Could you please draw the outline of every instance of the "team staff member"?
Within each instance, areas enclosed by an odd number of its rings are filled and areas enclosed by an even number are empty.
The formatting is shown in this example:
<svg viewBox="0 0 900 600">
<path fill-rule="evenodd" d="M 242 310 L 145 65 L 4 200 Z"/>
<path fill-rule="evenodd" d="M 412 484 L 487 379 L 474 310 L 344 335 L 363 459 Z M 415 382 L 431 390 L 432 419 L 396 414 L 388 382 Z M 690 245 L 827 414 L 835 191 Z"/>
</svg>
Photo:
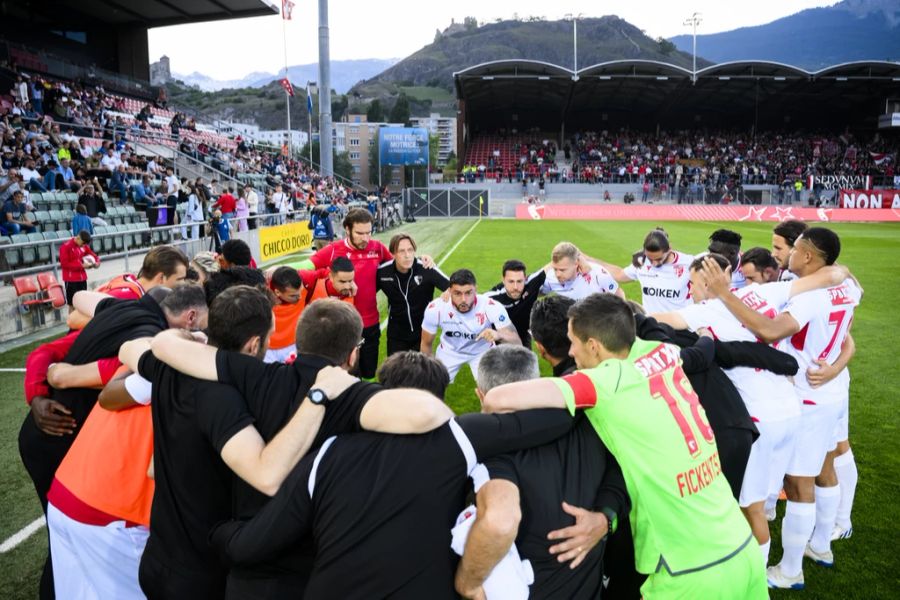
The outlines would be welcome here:
<svg viewBox="0 0 900 600">
<path fill-rule="evenodd" d="M 211 541 L 230 563 L 262 563 L 274 554 L 310 539 L 318 551 L 305 597 L 353 599 L 398 598 L 457 599 L 453 586 L 454 562 L 449 551 L 453 521 L 464 506 L 468 478 L 480 461 L 500 453 L 514 451 L 553 440 L 571 429 L 571 419 L 557 411 L 532 411 L 515 415 L 467 414 L 451 419 L 430 433 L 419 435 L 389 435 L 366 432 L 339 435 L 303 459 L 273 499 L 252 520 L 227 522 L 212 532 Z"/>
<path fill-rule="evenodd" d="M 602 596 L 604 575 L 602 565 L 606 538 L 617 529 L 618 516 L 628 512 L 628 499 L 622 472 L 585 417 L 580 417 L 571 432 L 548 444 L 490 458 L 485 463 L 490 479 L 477 490 L 477 509 L 456 575 L 456 590 L 466 598 L 478 597 L 484 581 L 514 542 L 521 558 L 530 561 L 535 581 L 530 587 L 529 598 L 537 600 L 563 598 L 574 600 L 592 600 Z M 519 346 L 499 346 L 488 351 L 479 363 L 477 395 L 481 398 L 491 389 L 502 384 L 537 379 L 539 374 L 537 358 L 531 351 Z"/>
<path fill-rule="evenodd" d="M 505 307 L 510 319 L 515 327 L 524 347 L 531 348 L 531 336 L 529 332 L 529 320 L 531 311 L 537 300 L 546 277 L 544 268 L 526 277 L 526 267 L 524 263 L 518 260 L 507 260 L 502 267 L 502 281 L 491 290 L 485 294 L 489 298 L 498 302 Z"/>
<path fill-rule="evenodd" d="M 226 352 L 171 334 L 154 340 L 154 352 L 164 361 L 187 374 L 211 381 L 220 381 L 238 390 L 255 420 L 254 425 L 264 441 L 271 440 L 292 416 L 322 369 L 336 365 L 349 372 L 356 360 L 362 328 L 361 318 L 354 308 L 334 299 L 323 299 L 315 302 L 305 309 L 299 320 L 297 337 L 298 357 L 292 364 L 266 364 L 237 352 Z M 428 432 L 444 422 L 453 414 L 441 401 L 419 390 L 385 390 L 379 385 L 361 381 L 354 384 L 339 400 L 328 405 L 322 425 L 312 447 L 317 447 L 335 433 L 366 430 L 403 434 Z M 315 549 L 308 544 L 286 553 L 275 552 L 267 563 L 234 569 L 228 574 L 227 597 L 236 600 L 263 598 L 295 598 L 298 590 L 305 589 L 313 564 Z M 269 498 L 235 476 L 232 497 L 233 516 L 245 519 L 253 517 L 265 504 Z"/>
<path fill-rule="evenodd" d="M 597 261 L 609 271 L 619 284 L 637 280 L 642 290 L 642 305 L 646 311 L 653 313 L 674 310 L 690 304 L 689 295 L 690 287 L 689 266 L 695 257 L 678 252 L 672 248 L 666 232 L 661 227 L 648 232 L 644 239 L 642 250 L 633 255 L 631 264 L 623 268 L 600 261 Z"/>
<path fill-rule="evenodd" d="M 98 268 L 101 260 L 90 247 L 92 239 L 91 235 L 87 230 L 83 230 L 59 247 L 59 258 L 65 290 L 67 303 L 71 309 L 73 302 L 73 298 L 76 293 L 87 289 L 87 275 L 86 268 Z"/>
<path fill-rule="evenodd" d="M 421 326 L 426 307 L 433 300 L 435 289 L 443 291 L 449 287 L 449 278 L 435 266 L 427 268 L 414 256 L 418 246 L 410 235 L 400 232 L 390 240 L 389 249 L 394 258 L 381 264 L 377 271 L 377 289 L 383 292 L 388 300 L 389 312 L 387 327 L 387 352 L 389 356 L 397 352 L 408 350 L 419 351 L 421 342 Z"/>
<path fill-rule="evenodd" d="M 379 264 L 392 258 L 390 251 L 381 242 L 371 239 L 373 223 L 373 218 L 370 212 L 364 208 L 354 208 L 349 211 L 343 222 L 346 238 L 331 243 L 315 253 L 310 259 L 314 266 L 319 269 L 329 267 L 336 257 L 346 257 L 352 262 L 356 275 L 357 292 L 355 305 L 363 321 L 363 344 L 359 353 L 358 370 L 361 376 L 368 379 L 374 377 L 377 366 L 380 336 L 379 314 L 377 309 L 376 292 L 377 269 Z"/>
<path fill-rule="evenodd" d="M 721 472 L 715 438 L 696 396 L 686 384 L 677 347 L 642 340 L 635 337 L 635 322 L 629 305 L 609 293 L 586 297 L 570 310 L 569 333 L 571 352 L 581 370 L 562 379 L 544 379 L 498 386 L 485 395 L 484 409 L 493 413 L 527 408 L 567 406 L 572 414 L 582 408 L 602 440 L 619 462 L 634 505 L 631 512 L 637 570 L 650 576 L 641 588 L 643 598 L 767 598 L 765 572 L 750 531 Z M 662 403 L 660 395 L 670 400 Z"/>
<path fill-rule="evenodd" d="M 205 327 L 207 310 L 202 291 L 196 295 L 193 290 L 179 287 L 159 303 L 149 295 L 137 300 L 124 301 L 110 298 L 103 301 L 95 308 L 100 318 L 92 319 L 80 334 L 76 337 L 64 359 L 67 364 L 81 365 L 116 356 L 123 342 L 140 337 L 151 336 L 169 327 L 196 329 Z M 25 419 L 19 433 L 19 449 L 23 464 L 34 484 L 45 514 L 47 509 L 47 494 L 59 465 L 71 446 L 96 401 L 99 390 L 82 387 L 69 388 L 53 392 L 53 412 L 64 412 L 71 420 L 66 422 L 64 433 L 48 433 L 38 427 L 38 420 L 29 414 Z M 53 598 L 51 562 L 48 556 L 41 584 L 41 598 Z M 40 407 L 32 402 L 32 412 Z"/>
</svg>

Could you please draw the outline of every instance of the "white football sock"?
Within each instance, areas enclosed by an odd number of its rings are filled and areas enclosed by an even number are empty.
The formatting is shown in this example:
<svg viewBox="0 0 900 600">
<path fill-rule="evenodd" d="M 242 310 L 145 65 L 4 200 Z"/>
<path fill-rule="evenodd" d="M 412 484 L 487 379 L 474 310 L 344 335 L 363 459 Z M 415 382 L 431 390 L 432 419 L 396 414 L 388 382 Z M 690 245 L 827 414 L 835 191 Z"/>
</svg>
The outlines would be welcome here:
<svg viewBox="0 0 900 600">
<path fill-rule="evenodd" d="M 802 560 L 805 548 L 813 532 L 816 522 L 816 503 L 801 503 L 787 500 L 785 514 L 782 523 L 782 544 L 784 552 L 780 565 L 782 573 L 788 577 L 794 577 L 802 572 Z"/>
<path fill-rule="evenodd" d="M 816 525 L 809 546 L 816 552 L 827 552 L 831 550 L 831 536 L 840 499 L 840 485 L 832 487 L 815 487 L 816 509 Z"/>
<path fill-rule="evenodd" d="M 858 472 L 852 449 L 847 452 L 839 456 L 834 459 L 834 466 L 840 486 L 841 493 L 836 520 L 836 524 L 845 529 L 851 528 L 851 514 L 858 477 Z"/>
<path fill-rule="evenodd" d="M 771 545 L 771 539 L 763 544 L 759 546 L 761 552 L 764 560 L 764 565 L 767 566 L 768 564 L 770 547 Z"/>
</svg>

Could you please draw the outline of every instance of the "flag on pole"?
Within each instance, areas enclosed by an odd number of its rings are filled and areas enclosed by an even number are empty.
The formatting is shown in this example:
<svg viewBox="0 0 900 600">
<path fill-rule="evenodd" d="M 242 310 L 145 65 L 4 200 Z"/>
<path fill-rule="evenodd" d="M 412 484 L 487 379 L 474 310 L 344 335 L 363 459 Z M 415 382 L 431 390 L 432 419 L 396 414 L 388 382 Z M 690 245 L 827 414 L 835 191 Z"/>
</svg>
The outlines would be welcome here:
<svg viewBox="0 0 900 600">
<path fill-rule="evenodd" d="M 282 15 L 284 20 L 291 20 L 292 13 L 295 3 L 290 0 L 282 0 Z"/>
<path fill-rule="evenodd" d="M 288 78 L 283 78 L 279 80 L 280 84 L 289 96 L 292 97 L 294 96 L 294 91 L 292 86 Z"/>
<path fill-rule="evenodd" d="M 311 116 L 311 114 L 313 110 L 313 103 L 312 96 L 310 92 L 309 86 L 308 85 L 306 89 L 307 95 L 307 106 L 308 112 Z"/>
<path fill-rule="evenodd" d="M 880 165 L 887 161 L 891 161 L 891 155 L 886 153 L 878 153 L 871 151 L 869 153 L 871 158 L 876 165 Z"/>
</svg>

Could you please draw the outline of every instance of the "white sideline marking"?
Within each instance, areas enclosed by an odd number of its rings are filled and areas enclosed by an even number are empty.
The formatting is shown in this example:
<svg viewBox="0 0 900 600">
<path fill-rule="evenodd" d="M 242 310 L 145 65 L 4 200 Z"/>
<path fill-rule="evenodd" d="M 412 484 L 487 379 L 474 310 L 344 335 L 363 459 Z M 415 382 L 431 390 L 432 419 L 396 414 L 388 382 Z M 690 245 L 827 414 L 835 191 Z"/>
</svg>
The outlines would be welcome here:
<svg viewBox="0 0 900 600">
<path fill-rule="evenodd" d="M 448 259 L 457 248 L 468 236 L 482 220 L 478 219 L 463 236 L 459 239 L 436 265 L 439 267 Z M 386 318 L 380 323 L 380 329 L 382 332 L 386 330 L 388 319 Z"/>
<path fill-rule="evenodd" d="M 0 545 L 0 553 L 5 553 L 10 551 L 19 545 L 30 537 L 41 528 L 45 526 L 45 517 L 40 517 L 4 541 Z"/>
<path fill-rule="evenodd" d="M 0 373 L 22 373 L 26 372 L 26 368 L 0 368 Z"/>
</svg>

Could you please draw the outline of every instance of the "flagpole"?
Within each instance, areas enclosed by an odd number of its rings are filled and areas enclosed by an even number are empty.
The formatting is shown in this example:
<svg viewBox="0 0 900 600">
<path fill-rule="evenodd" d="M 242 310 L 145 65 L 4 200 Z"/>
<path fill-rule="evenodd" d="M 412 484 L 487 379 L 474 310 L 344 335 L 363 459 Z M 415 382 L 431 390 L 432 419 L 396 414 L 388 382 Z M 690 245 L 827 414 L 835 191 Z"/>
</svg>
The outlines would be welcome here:
<svg viewBox="0 0 900 600">
<path fill-rule="evenodd" d="M 290 16 L 285 13 L 285 4 L 283 1 L 282 6 L 282 20 L 283 40 L 284 62 L 285 78 L 290 85 L 288 67 L 288 60 L 286 40 L 286 22 Z M 292 156 L 292 136 L 291 127 L 290 104 L 290 95 L 285 88 L 286 102 L 286 119 L 288 135 L 288 157 Z"/>
<path fill-rule="evenodd" d="M 308 142 L 309 162 L 309 166 L 311 170 L 313 167 L 312 138 L 311 131 L 311 125 L 312 121 L 311 117 L 312 113 L 312 101 L 310 92 L 309 87 L 309 82 L 307 82 L 306 92 L 307 94 L 308 129 Z"/>
</svg>

